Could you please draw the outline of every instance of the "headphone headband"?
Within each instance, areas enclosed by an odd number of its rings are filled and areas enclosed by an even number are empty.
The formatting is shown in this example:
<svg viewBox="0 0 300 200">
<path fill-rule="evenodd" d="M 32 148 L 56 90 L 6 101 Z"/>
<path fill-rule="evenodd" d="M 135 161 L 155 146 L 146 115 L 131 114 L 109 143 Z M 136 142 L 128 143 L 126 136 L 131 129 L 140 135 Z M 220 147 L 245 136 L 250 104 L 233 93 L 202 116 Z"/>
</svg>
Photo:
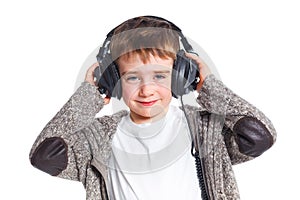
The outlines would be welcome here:
<svg viewBox="0 0 300 200">
<path fill-rule="evenodd" d="M 181 31 L 181 29 L 173 23 L 172 22 L 160 17 L 148 15 L 144 16 L 141 17 L 156 19 L 154 20 L 157 20 L 164 21 L 170 24 L 172 28 L 170 28 L 180 33 L 181 34 L 182 34 Z M 114 33 L 114 31 L 124 23 L 124 22 L 120 24 L 111 30 L 107 35 L 107 37 L 112 37 Z M 134 18 L 132 19 L 135 19 L 140 18 L 138 17 Z"/>
</svg>

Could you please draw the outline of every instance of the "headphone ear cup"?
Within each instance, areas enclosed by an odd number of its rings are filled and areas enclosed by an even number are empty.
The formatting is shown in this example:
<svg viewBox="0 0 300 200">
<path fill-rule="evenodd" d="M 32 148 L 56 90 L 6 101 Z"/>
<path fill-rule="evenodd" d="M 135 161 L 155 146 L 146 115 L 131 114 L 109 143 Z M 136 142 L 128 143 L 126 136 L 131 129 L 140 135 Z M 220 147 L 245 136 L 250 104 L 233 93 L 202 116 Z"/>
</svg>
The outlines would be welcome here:
<svg viewBox="0 0 300 200">
<path fill-rule="evenodd" d="M 187 57 L 186 58 L 185 51 L 183 50 L 179 50 L 176 55 L 176 59 L 174 62 L 172 74 L 172 84 L 171 89 L 172 87 L 172 93 L 175 98 L 178 98 L 178 96 L 182 96 L 196 89 L 198 77 L 199 77 L 199 72 L 197 63 L 193 60 Z"/>
<path fill-rule="evenodd" d="M 121 98 L 122 91 L 121 87 L 119 71 L 117 66 L 115 62 L 113 62 L 110 54 L 105 54 L 107 55 L 103 58 L 101 63 L 99 63 L 99 67 L 96 68 L 94 73 L 96 79 L 96 83 L 99 89 L 98 89 L 101 94 L 104 94 L 109 97 L 115 97 L 119 99 Z"/>
</svg>

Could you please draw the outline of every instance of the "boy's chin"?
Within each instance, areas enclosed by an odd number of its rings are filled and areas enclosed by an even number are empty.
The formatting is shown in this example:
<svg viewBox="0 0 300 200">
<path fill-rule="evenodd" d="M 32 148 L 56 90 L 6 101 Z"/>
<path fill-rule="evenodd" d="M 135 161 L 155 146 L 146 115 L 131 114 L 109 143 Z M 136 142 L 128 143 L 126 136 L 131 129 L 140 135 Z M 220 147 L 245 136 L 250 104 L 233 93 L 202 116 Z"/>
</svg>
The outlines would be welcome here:
<svg viewBox="0 0 300 200">
<path fill-rule="evenodd" d="M 145 109 L 141 111 L 136 111 L 136 112 L 133 110 L 129 111 L 131 112 L 131 119 L 136 123 L 150 123 L 159 120 L 164 117 L 167 112 L 168 108 L 156 107 L 154 107 L 150 109 Z"/>
</svg>

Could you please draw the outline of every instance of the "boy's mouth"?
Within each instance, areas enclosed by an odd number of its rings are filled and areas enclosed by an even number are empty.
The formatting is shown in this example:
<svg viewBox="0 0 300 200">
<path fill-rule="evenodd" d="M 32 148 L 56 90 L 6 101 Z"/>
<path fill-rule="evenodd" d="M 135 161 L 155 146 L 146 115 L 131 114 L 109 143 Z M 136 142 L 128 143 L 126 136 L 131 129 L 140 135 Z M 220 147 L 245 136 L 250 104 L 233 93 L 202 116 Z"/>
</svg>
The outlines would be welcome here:
<svg viewBox="0 0 300 200">
<path fill-rule="evenodd" d="M 154 105 L 157 101 L 158 100 L 155 100 L 151 101 L 137 101 L 144 106 L 150 106 Z"/>
</svg>

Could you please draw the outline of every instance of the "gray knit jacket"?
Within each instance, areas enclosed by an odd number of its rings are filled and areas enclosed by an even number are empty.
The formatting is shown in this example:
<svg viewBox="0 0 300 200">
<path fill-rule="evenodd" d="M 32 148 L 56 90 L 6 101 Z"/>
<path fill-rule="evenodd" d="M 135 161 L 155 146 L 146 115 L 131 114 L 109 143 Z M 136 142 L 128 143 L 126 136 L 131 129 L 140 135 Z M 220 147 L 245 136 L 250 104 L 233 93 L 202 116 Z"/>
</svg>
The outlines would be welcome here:
<svg viewBox="0 0 300 200">
<path fill-rule="evenodd" d="M 250 160 L 260 155 L 272 146 L 276 139 L 276 133 L 274 127 L 266 116 L 256 108 L 235 94 L 213 75 L 208 75 L 197 97 L 198 107 L 185 105 L 185 108 L 194 138 L 195 151 L 199 152 L 201 160 L 205 186 L 209 199 L 214 200 L 223 200 L 240 199 L 232 165 Z M 45 127 L 37 138 L 30 152 L 30 160 L 32 165 L 41 170 L 55 176 L 82 182 L 86 190 L 86 200 L 108 200 L 107 186 L 108 162 L 112 150 L 111 143 L 119 122 L 129 111 L 121 111 L 110 116 L 95 118 L 95 115 L 103 108 L 104 102 L 96 87 L 84 81 L 69 100 Z"/>
</svg>

